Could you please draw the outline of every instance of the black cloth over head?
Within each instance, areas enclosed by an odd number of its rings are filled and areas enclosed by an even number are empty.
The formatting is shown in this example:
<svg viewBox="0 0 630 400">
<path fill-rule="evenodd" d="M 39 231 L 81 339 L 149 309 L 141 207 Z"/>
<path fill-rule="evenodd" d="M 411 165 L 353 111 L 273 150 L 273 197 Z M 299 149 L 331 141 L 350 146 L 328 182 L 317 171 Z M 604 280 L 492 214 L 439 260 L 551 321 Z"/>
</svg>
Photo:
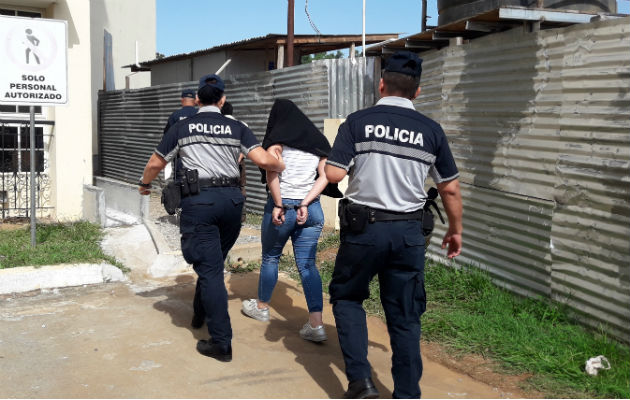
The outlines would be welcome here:
<svg viewBox="0 0 630 400">
<path fill-rule="evenodd" d="M 310 153 L 319 157 L 328 157 L 331 150 L 331 146 L 326 138 L 306 115 L 291 100 L 285 99 L 276 99 L 271 109 L 265 135 L 263 139 L 262 147 L 267 150 L 271 145 L 280 144 Z M 321 194 L 336 198 L 340 198 L 344 196 L 338 189 L 336 184 L 329 184 Z M 261 179 L 262 183 L 266 183 L 266 175 L 261 168 Z"/>
</svg>

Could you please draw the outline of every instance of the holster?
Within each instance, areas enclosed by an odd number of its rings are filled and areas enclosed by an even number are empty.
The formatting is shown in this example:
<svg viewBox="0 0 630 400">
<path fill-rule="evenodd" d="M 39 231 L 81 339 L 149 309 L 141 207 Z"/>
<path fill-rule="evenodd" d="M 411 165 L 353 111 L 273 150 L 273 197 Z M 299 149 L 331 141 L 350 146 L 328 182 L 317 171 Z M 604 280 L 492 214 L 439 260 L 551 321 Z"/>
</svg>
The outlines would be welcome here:
<svg viewBox="0 0 630 400">
<path fill-rule="evenodd" d="M 434 229 L 435 223 L 435 216 L 431 208 L 432 207 L 434 208 L 443 224 L 446 223 L 435 200 L 437 198 L 438 192 L 436 188 L 429 188 L 428 194 L 423 210 L 422 230 L 425 237 L 429 237 Z"/>
<path fill-rule="evenodd" d="M 186 169 L 183 173 L 179 175 L 178 183 L 180 188 L 180 193 L 181 197 L 185 197 L 193 195 L 199 194 L 200 190 L 199 180 L 198 175 L 198 170 Z"/>
<path fill-rule="evenodd" d="M 174 215 L 176 211 L 180 206 L 181 200 L 181 191 L 179 182 L 172 179 L 168 179 L 166 185 L 162 190 L 161 199 L 161 203 L 163 204 L 166 211 L 169 215 Z"/>
<path fill-rule="evenodd" d="M 341 227 L 347 229 L 352 233 L 358 234 L 365 231 L 369 218 L 369 207 L 357 204 L 351 203 L 346 198 L 340 201 L 339 211 L 340 223 Z"/>
</svg>

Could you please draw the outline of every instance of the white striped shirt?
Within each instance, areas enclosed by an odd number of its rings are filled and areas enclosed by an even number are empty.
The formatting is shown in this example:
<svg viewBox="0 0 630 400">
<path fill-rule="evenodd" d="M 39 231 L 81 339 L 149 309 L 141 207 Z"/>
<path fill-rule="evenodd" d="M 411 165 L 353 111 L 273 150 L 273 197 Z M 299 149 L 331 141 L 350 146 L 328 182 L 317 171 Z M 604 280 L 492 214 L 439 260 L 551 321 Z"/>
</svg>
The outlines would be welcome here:
<svg viewBox="0 0 630 400">
<path fill-rule="evenodd" d="M 295 199 L 300 200 L 304 199 L 314 184 L 318 165 L 320 158 L 310 153 L 283 145 L 282 157 L 285 164 L 285 170 L 279 174 L 280 189 L 282 198 Z"/>
</svg>

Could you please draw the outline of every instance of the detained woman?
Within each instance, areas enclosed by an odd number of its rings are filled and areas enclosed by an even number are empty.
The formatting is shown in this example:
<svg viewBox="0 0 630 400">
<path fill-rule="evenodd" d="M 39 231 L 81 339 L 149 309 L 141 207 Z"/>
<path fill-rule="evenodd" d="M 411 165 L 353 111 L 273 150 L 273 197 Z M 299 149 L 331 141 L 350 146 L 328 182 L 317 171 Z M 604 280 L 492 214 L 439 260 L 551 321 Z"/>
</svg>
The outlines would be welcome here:
<svg viewBox="0 0 630 400">
<path fill-rule="evenodd" d="M 265 206 L 261 229 L 262 253 L 262 262 L 258 287 L 258 299 L 244 300 L 242 308 L 244 314 L 260 321 L 269 321 L 270 317 L 269 306 L 278 277 L 278 266 L 280 257 L 287 240 L 291 237 L 295 259 L 302 283 L 309 313 L 308 320 L 299 332 L 303 339 L 315 342 L 325 341 L 327 336 L 323 326 L 322 315 L 323 302 L 321 278 L 315 262 L 317 245 L 324 223 L 324 218 L 319 198 L 328 184 L 324 171 L 325 162 L 331 147 L 325 137 L 291 100 L 278 99 L 274 104 L 271 111 L 265 137 L 263 141 L 263 147 L 273 154 L 280 154 L 287 168 L 281 173 L 266 170 L 266 181 L 269 191 L 268 201 Z M 337 188 L 329 188 L 331 192 Z"/>
</svg>

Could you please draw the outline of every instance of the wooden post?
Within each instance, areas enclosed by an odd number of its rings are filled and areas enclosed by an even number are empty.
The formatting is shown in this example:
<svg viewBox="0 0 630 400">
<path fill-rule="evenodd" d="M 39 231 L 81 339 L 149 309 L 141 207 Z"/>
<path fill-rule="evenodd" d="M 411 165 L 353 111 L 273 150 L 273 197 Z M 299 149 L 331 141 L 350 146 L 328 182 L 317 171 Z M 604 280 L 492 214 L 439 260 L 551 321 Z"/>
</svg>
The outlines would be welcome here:
<svg viewBox="0 0 630 400">
<path fill-rule="evenodd" d="M 288 0 L 288 5 L 287 28 L 287 46 L 286 64 L 289 68 L 294 65 L 293 58 L 294 50 L 294 0 Z"/>
</svg>

